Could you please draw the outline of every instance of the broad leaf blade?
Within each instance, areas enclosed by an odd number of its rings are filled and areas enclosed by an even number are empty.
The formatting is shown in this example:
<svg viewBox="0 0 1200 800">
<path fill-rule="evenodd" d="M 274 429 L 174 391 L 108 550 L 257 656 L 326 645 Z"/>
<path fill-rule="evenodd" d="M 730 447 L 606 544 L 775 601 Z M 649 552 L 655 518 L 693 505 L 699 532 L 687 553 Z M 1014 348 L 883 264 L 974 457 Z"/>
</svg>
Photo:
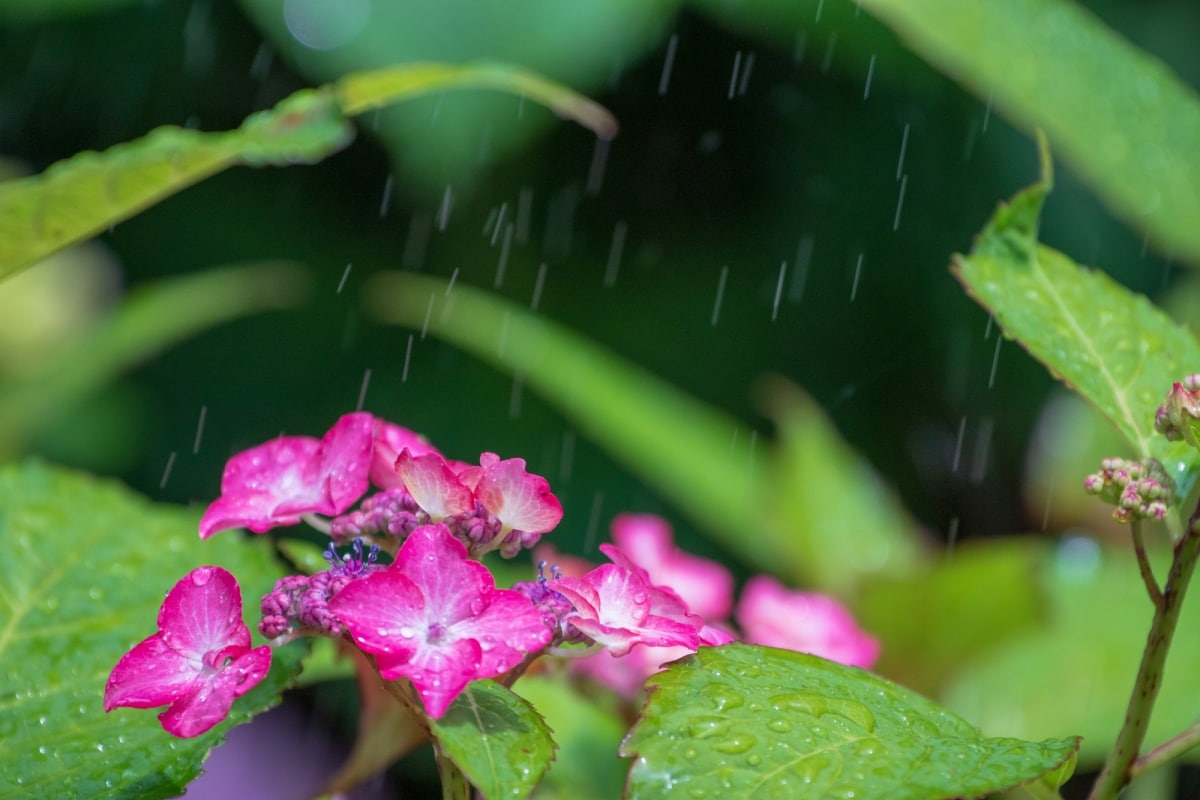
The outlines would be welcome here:
<svg viewBox="0 0 1200 800">
<path fill-rule="evenodd" d="M 528 702 L 492 680 L 471 682 L 440 719 L 432 721 L 433 732 L 444 752 L 461 770 L 486 800 L 504 797 L 527 797 L 549 767 L 555 748 L 549 729 L 543 720 Z"/>
<path fill-rule="evenodd" d="M 1009 204 L 997 211 L 969 256 L 956 256 L 951 269 L 971 296 L 993 314 L 1008 337 L 1016 339 L 1056 377 L 1080 394 L 1118 428 L 1140 457 L 1158 457 L 1185 493 L 1200 462 L 1200 455 L 1181 442 L 1170 443 L 1153 431 L 1155 411 L 1175 381 L 1200 368 L 1200 344 L 1192 334 L 1150 303 L 1144 296 L 1133 294 L 1100 272 L 1082 268 L 1061 253 L 1036 243 L 1038 216 L 1050 183 L 1044 180 L 1018 193 Z"/>
<path fill-rule="evenodd" d="M 181 741 L 162 730 L 155 711 L 120 708 L 105 716 L 101 701 L 108 674 L 123 652 L 156 630 L 156 614 L 167 590 L 182 576 L 200 564 L 221 565 L 233 572 L 241 583 L 246 621 L 254 630 L 259 599 L 281 575 L 264 541 L 228 535 L 200 543 L 195 513 L 152 504 L 117 485 L 32 463 L 0 471 L 0 574 L 0 754 L 0 798 L 175 797 L 200 773 L 202 761 L 231 727 L 276 704 L 281 691 L 294 680 L 303 646 L 276 649 L 270 676 L 235 703 L 229 719 L 201 737 Z"/>
<path fill-rule="evenodd" d="M 1055 148 L 1118 214 L 1165 246 L 1200 264 L 1200 191 L 1200 159 L 1194 143 L 1200 140 L 1200 97 L 1158 60 L 1138 50 L 1073 1 L 1059 0 L 862 0 L 861 5 L 895 30 L 926 59 L 965 84 L 1028 131 L 1046 130 Z"/>
<path fill-rule="evenodd" d="M 622 747 L 623 756 L 636 756 L 628 784 L 629 795 L 641 798 L 674 797 L 886 797 L 894 800 L 969 797 L 1014 787 L 1059 771 L 1078 749 L 1078 739 L 1048 740 L 1040 743 L 986 737 L 960 718 L 923 697 L 864 671 L 794 652 L 742 645 L 704 649 L 651 679 L 654 688 L 643 714 Z"/>
</svg>

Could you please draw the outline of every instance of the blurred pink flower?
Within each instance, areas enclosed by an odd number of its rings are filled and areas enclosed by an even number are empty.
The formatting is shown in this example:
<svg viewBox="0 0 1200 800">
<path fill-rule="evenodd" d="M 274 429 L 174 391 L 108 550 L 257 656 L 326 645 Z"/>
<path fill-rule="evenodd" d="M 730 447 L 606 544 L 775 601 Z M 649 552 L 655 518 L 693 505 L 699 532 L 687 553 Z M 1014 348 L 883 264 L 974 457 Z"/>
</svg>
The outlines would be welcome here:
<svg viewBox="0 0 1200 800">
<path fill-rule="evenodd" d="M 368 473 L 372 451 L 372 431 L 376 420 L 368 413 L 354 413 L 342 416 L 321 440 L 305 437 L 281 437 L 237 454 L 227 462 L 221 481 L 221 496 L 210 505 L 202 517 L 199 528 L 201 539 L 228 528 L 244 527 L 260 533 L 277 526 L 297 524 L 305 512 L 336 516 L 352 505 L 368 490 Z"/>
<path fill-rule="evenodd" d="M 242 597 L 235 577 L 220 567 L 205 566 L 195 569 L 179 581 L 166 596 L 158 614 L 158 632 L 142 641 L 118 661 L 107 681 L 104 697 L 105 712 L 118 707 L 147 708 L 168 705 L 168 709 L 158 716 L 165 730 L 178 737 L 187 738 L 202 734 L 226 718 L 233 702 L 262 680 L 269 671 L 272 656 L 268 645 L 252 649 L 250 633 L 242 618 Z"/>
<path fill-rule="evenodd" d="M 488 568 L 468 557 L 466 548 L 442 523 L 419 527 L 406 539 L 390 568 L 351 582 L 329 601 L 328 607 L 363 651 L 374 654 L 382 677 L 386 679 L 409 678 L 432 718 L 439 718 L 470 681 L 500 675 L 520 663 L 526 655 L 547 645 L 553 635 L 530 600 L 514 591 L 497 589 Z"/>
<path fill-rule="evenodd" d="M 734 583 L 732 574 L 720 563 L 690 554 L 675 546 L 669 523 L 659 516 L 646 514 L 620 514 L 614 520 L 612 526 L 612 540 L 633 563 L 645 570 L 653 584 L 670 588 L 685 601 L 690 611 L 709 621 L 725 620 L 732 610 Z"/>
<path fill-rule="evenodd" d="M 860 629 L 850 612 L 834 598 L 822 594 L 789 590 L 769 575 L 757 575 L 749 580 L 744 587 L 736 612 L 736 618 L 747 642 L 808 653 L 847 665 L 870 668 L 878 656 L 880 648 L 878 641 Z"/>
</svg>

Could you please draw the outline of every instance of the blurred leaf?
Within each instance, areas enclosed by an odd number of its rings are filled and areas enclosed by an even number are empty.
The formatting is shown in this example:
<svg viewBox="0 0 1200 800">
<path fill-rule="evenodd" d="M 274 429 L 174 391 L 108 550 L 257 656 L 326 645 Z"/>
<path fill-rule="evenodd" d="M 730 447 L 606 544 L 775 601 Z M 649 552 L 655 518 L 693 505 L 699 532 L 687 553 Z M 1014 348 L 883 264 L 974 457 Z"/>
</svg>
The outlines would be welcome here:
<svg viewBox="0 0 1200 800">
<path fill-rule="evenodd" d="M 984 658 L 968 663 L 941 699 L 990 734 L 1034 738 L 1070 729 L 1084 737 L 1079 759 L 1084 766 L 1099 766 L 1120 729 L 1153 612 L 1130 547 L 1102 548 L 1089 538 L 1069 537 L 1056 548 L 1044 548 L 1037 576 L 1043 586 L 1048 624 L 1008 642 Z M 1165 678 L 1147 735 L 1147 747 L 1155 746 L 1194 722 L 1200 710 L 1195 697 L 1195 676 L 1200 673 L 1200 638 L 1186 634 L 1196 623 L 1200 602 L 1194 594 L 1188 598 L 1165 670 Z M 1159 575 L 1165 575 L 1170 553 L 1153 552 Z"/>
<path fill-rule="evenodd" d="M 935 695 L 967 664 L 986 659 L 990 651 L 1018 635 L 1040 627 L 1044 617 L 1041 587 L 1034 571 L 1042 546 L 1024 538 L 968 542 L 947 552 L 940 562 L 910 576 L 864 583 L 855 598 L 854 610 L 863 628 L 881 639 L 882 651 L 875 670 L 915 690 Z"/>
<path fill-rule="evenodd" d="M 621 796 L 626 765 L 619 757 L 618 748 L 627 726 L 617 714 L 582 694 L 568 682 L 565 674 L 551 675 L 541 674 L 521 678 L 514 688 L 517 693 L 531 702 L 549 725 L 558 748 L 550 770 L 536 788 L 533 796 L 542 800 L 609 800 Z"/>
<path fill-rule="evenodd" d="M 309 575 L 330 569 L 330 563 L 324 558 L 325 549 L 315 543 L 305 540 L 287 537 L 282 537 L 277 539 L 275 543 L 280 552 L 294 565 L 299 572 Z"/>
<path fill-rule="evenodd" d="M 175 797 L 198 775 L 207 752 L 222 741 L 229 728 L 278 703 L 280 692 L 293 682 L 304 647 L 295 645 L 275 650 L 269 677 L 235 703 L 229 719 L 198 738 L 181 740 L 162 730 L 155 711 L 120 708 L 105 716 L 101 700 L 109 671 L 126 650 L 156 630 L 155 619 L 166 591 L 182 576 L 200 564 L 221 565 L 234 573 L 241 583 L 246 619 L 253 632 L 258 613 L 256 600 L 282 575 L 264 541 L 228 535 L 201 543 L 197 534 L 198 514 L 171 507 L 153 505 L 120 486 L 34 463 L 0 469 L 0 546 L 6 555 L 0 562 L 0 736 L 1 798 Z"/>
<path fill-rule="evenodd" d="M 759 483 L 764 467 L 760 453 L 733 446 L 751 439 L 744 427 L 594 344 L 553 323 L 504 300 L 458 283 L 448 295 L 446 282 L 408 273 L 378 272 L 363 290 L 366 313 L 382 322 L 421 328 L 428 320 L 428 332 L 461 347 L 503 371 L 522 375 L 527 384 L 552 402 L 590 439 L 602 446 L 675 503 L 713 537 L 761 566 L 770 566 L 789 574 L 804 574 L 804 565 L 791 546 L 779 549 L 760 537 L 746 537 L 745 525 L 760 518 L 765 507 Z"/>
<path fill-rule="evenodd" d="M 981 795 L 1048 777 L 1053 784 L 1064 782 L 1079 744 L 1077 739 L 1050 739 L 1037 744 L 1013 739 L 990 739 L 958 717 L 917 694 L 865 671 L 795 652 L 737 644 L 703 649 L 650 679 L 653 689 L 643 714 L 622 747 L 622 755 L 635 758 L 629 780 L 630 795 L 640 798 L 675 797 L 872 797 L 921 800 Z"/>
<path fill-rule="evenodd" d="M 1120 216 L 1164 246 L 1200 265 L 1200 191 L 1200 156 L 1194 144 L 1200 140 L 1200 97 L 1161 62 L 1134 47 L 1075 2 L 1061 0 L 861 0 L 862 6 L 897 31 L 914 50 L 1031 132 L 1042 128 L 1065 160 Z"/>
<path fill-rule="evenodd" d="M 806 567 L 804 575 L 810 585 L 850 598 L 864 577 L 910 575 L 925 558 L 917 524 L 869 465 L 842 440 L 834 427 L 808 395 L 781 379 L 773 379 L 765 385 L 765 402 L 779 429 L 779 445 L 774 451 L 774 468 L 768 472 L 770 512 L 759 517 L 770 529 L 773 542 L 788 543 Z"/>
<path fill-rule="evenodd" d="M 0 0 L 0 22 L 9 23 L 38 22 L 43 23 L 58 19 L 103 12 L 135 4 L 140 0 L 38 0 L 34 3 L 27 0 Z"/>
<path fill-rule="evenodd" d="M 399 99 L 433 91 L 487 87 L 527 94 L 535 101 L 548 101 L 558 112 L 571 115 L 607 135 L 615 134 L 616 123 L 605 110 L 568 90 L 525 71 L 496 64 L 449 66 L 424 63 L 350 75 L 334 86 L 302 90 L 284 99 L 271 110 L 254 113 L 235 131 L 208 133 L 168 126 L 157 129 L 141 139 L 115 146 L 101 153 L 85 152 L 51 166 L 40 175 L 0 182 L 0 279 L 26 268 L 59 249 L 100 232 L 179 191 L 235 164 L 284 166 L 297 163 L 315 163 L 349 145 L 355 131 L 345 115 L 359 113 Z"/>
<path fill-rule="evenodd" d="M 133 292 L 90 336 L 81 338 L 35 372 L 27 373 L 0 392 L 0 455 L 19 452 L 28 437 L 60 413 L 112 380 L 116 374 L 207 328 L 258 311 L 295 305 L 306 290 L 307 276 L 297 265 L 287 262 L 268 262 L 254 265 L 223 268 L 146 285 Z"/>
<path fill-rule="evenodd" d="M 471 682 L 439 720 L 430 720 L 434 734 L 442 750 L 461 770 L 486 800 L 504 797 L 527 797 L 547 770 L 554 756 L 555 744 L 543 719 L 528 702 L 494 681 L 482 680 Z"/>
<path fill-rule="evenodd" d="M 301 686 L 307 686 L 325 681 L 347 679 L 355 675 L 354 663 L 342 651 L 338 641 L 324 637 L 312 637 L 309 652 L 302 661 L 302 670 L 297 683 Z"/>
<path fill-rule="evenodd" d="M 1051 182 L 1048 155 L 1043 149 L 1043 178 L 997 210 L 968 256 L 955 256 L 951 269 L 970 295 L 993 314 L 1008 337 L 1016 339 L 1056 377 L 1085 398 L 1119 429 L 1141 457 L 1158 457 L 1186 495 L 1200 463 L 1200 454 L 1183 442 L 1169 442 L 1154 432 L 1155 411 L 1173 384 L 1200 365 L 1200 344 L 1186 328 L 1180 326 L 1141 295 L 1135 295 L 1100 272 L 1081 268 L 1065 255 L 1037 244 L 1038 217 Z"/>
<path fill-rule="evenodd" d="M 322 792 L 333 795 L 345 793 L 384 770 L 398 758 L 426 741 L 426 732 L 407 709 L 385 689 L 376 670 L 356 648 L 346 647 L 347 655 L 344 663 L 352 663 L 357 679 L 360 703 L 358 732 L 352 752 L 335 776 L 323 787 Z M 326 642 L 337 643 L 324 638 Z"/>
</svg>

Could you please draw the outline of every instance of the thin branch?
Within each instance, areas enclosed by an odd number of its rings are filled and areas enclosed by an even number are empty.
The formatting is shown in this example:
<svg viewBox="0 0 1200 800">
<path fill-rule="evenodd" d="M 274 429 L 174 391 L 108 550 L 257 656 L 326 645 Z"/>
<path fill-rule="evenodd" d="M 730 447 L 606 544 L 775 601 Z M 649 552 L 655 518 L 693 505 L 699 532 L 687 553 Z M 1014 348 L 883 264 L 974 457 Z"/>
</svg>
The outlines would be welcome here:
<svg viewBox="0 0 1200 800">
<path fill-rule="evenodd" d="M 1131 778 L 1135 778 L 1142 773 L 1150 771 L 1176 758 L 1200 744 L 1200 722 L 1194 724 L 1176 736 L 1137 759 L 1131 767 L 1130 772 Z"/>
<path fill-rule="evenodd" d="M 1144 543 L 1141 519 L 1134 517 L 1131 521 L 1132 538 L 1140 573 L 1150 597 L 1156 608 L 1160 608 L 1163 604 L 1163 595 L 1148 559 Z"/>
</svg>

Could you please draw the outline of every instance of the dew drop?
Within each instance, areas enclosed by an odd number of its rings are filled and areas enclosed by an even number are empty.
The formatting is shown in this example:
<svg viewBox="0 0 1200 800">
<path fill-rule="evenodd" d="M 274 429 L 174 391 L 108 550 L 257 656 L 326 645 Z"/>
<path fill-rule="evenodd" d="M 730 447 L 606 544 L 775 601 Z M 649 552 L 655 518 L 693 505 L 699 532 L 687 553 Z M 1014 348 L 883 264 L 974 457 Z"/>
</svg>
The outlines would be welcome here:
<svg viewBox="0 0 1200 800">
<path fill-rule="evenodd" d="M 714 749 L 727 754 L 736 754 L 743 753 L 751 749 L 757 742 L 757 738 L 750 734 L 737 734 L 724 741 L 718 742 L 713 745 Z"/>
<path fill-rule="evenodd" d="M 399 629 L 399 637 L 406 639 L 412 639 L 416 635 L 416 631 L 412 627 L 404 626 Z"/>
<path fill-rule="evenodd" d="M 190 574 L 192 582 L 195 586 L 200 587 L 207 585 L 210 581 L 215 570 L 211 567 L 201 567 L 196 569 Z"/>
<path fill-rule="evenodd" d="M 749 765 L 753 767 L 758 766 L 762 761 L 762 756 L 753 753 L 747 756 L 746 760 Z"/>
</svg>

